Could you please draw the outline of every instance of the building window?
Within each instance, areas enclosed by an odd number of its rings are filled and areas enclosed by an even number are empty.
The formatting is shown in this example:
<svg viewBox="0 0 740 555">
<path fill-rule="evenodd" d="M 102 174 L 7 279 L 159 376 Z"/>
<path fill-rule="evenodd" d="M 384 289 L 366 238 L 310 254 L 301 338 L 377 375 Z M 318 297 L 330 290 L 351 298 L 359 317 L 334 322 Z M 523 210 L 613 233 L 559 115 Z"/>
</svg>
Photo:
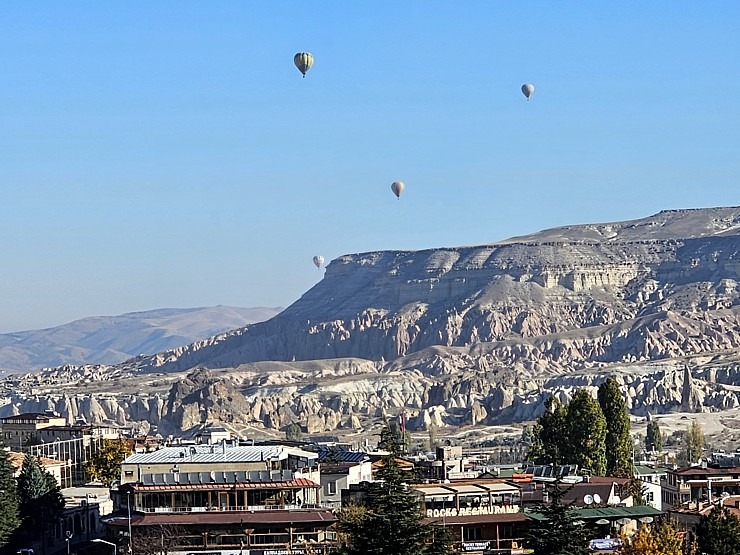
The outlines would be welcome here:
<svg viewBox="0 0 740 555">
<path fill-rule="evenodd" d="M 472 527 L 463 527 L 463 533 L 464 541 L 477 541 L 482 539 L 482 529 L 479 527 L 474 528 Z"/>
<path fill-rule="evenodd" d="M 337 493 L 337 488 L 336 481 L 331 481 L 327 483 L 327 494 L 329 495 L 333 495 Z"/>
</svg>

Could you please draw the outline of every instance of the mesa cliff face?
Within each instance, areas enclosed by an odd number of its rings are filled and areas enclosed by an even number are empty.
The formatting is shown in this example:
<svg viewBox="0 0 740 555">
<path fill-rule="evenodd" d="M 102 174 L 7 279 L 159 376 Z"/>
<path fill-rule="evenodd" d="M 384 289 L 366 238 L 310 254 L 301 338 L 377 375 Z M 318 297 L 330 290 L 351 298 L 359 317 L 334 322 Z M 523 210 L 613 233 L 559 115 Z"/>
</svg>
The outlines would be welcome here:
<svg viewBox="0 0 740 555">
<path fill-rule="evenodd" d="M 408 413 L 411 427 L 490 424 L 526 420 L 538 416 L 545 398 L 552 393 L 567 398 L 576 387 L 596 387 L 607 376 L 617 376 L 635 415 L 675 410 L 721 410 L 740 406 L 735 386 L 740 384 L 740 207 L 669 211 L 631 222 L 564 227 L 488 245 L 409 252 L 377 252 L 342 256 L 329 264 L 324 279 L 275 318 L 182 347 L 101 370 L 81 369 L 51 370 L 44 379 L 68 383 L 87 379 L 103 387 L 115 377 L 162 376 L 162 390 L 127 399 L 119 394 L 89 410 L 96 420 L 147 420 L 163 429 L 186 429 L 205 421 L 227 422 L 234 427 L 277 429 L 298 421 L 310 432 L 357 427 L 386 414 Z M 68 393 L 65 401 L 47 396 L 41 383 L 33 400 L 15 389 L 0 412 L 27 410 L 29 403 L 50 403 L 71 413 L 85 411 L 86 396 Z M 213 373 L 206 379 L 196 374 L 192 385 L 167 383 L 167 378 L 197 368 L 208 368 Z"/>
<path fill-rule="evenodd" d="M 433 346 L 466 346 L 478 343 L 565 333 L 585 328 L 625 323 L 650 314 L 701 312 L 733 307 L 738 303 L 740 271 L 740 207 L 663 212 L 646 220 L 597 226 L 574 226 L 486 246 L 407 252 L 378 252 L 343 256 L 329 263 L 324 279 L 285 311 L 268 321 L 174 351 L 169 351 L 135 363 L 138 369 L 183 370 L 197 366 L 233 367 L 246 362 L 270 360 L 310 360 L 345 357 L 357 357 L 372 360 L 391 360 Z"/>
</svg>

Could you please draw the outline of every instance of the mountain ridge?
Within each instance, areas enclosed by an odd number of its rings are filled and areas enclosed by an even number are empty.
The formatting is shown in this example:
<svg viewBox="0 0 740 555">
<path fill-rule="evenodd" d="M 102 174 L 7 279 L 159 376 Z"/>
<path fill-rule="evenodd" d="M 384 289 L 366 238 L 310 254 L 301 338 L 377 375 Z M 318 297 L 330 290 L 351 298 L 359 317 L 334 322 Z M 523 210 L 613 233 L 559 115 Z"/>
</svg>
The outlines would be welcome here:
<svg viewBox="0 0 740 555">
<path fill-rule="evenodd" d="M 255 322 L 266 320 L 279 313 L 280 309 L 260 307 L 248 308 L 217 306 L 212 307 L 178 308 L 164 308 L 134 312 L 113 316 L 96 316 L 83 318 L 64 324 L 42 329 L 0 334 L 0 369 L 17 372 L 69 364 L 117 364 L 142 353 L 150 354 L 192 343 L 201 338 L 208 337 Z"/>
</svg>

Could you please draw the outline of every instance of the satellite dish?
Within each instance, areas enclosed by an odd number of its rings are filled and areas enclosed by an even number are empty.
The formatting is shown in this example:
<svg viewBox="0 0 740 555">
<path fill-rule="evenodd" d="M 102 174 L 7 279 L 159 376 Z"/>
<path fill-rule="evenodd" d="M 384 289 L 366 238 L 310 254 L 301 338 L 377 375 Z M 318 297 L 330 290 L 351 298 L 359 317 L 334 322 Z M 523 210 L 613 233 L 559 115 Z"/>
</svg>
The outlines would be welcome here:
<svg viewBox="0 0 740 555">
<path fill-rule="evenodd" d="M 593 502 L 597 504 L 600 504 L 602 500 L 599 494 L 594 494 L 593 497 Z"/>
<path fill-rule="evenodd" d="M 591 505 L 594 501 L 594 499 L 592 495 L 588 494 L 586 494 L 583 499 L 583 502 L 587 505 Z"/>
</svg>

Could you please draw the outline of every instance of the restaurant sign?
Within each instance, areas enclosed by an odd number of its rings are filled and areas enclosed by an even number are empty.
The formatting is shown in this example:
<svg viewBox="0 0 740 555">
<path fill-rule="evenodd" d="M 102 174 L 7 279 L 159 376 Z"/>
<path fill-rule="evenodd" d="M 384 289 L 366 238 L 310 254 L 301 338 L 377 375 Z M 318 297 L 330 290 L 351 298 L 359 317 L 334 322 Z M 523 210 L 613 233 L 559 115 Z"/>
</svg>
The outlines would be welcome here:
<svg viewBox="0 0 740 555">
<path fill-rule="evenodd" d="M 493 506 L 469 508 L 462 508 L 458 509 L 454 508 L 436 509 L 426 509 L 426 515 L 428 518 L 439 517 L 437 518 L 447 517 L 470 516 L 496 514 L 511 514 L 519 512 L 519 505 L 508 505 L 506 506 Z"/>
</svg>

